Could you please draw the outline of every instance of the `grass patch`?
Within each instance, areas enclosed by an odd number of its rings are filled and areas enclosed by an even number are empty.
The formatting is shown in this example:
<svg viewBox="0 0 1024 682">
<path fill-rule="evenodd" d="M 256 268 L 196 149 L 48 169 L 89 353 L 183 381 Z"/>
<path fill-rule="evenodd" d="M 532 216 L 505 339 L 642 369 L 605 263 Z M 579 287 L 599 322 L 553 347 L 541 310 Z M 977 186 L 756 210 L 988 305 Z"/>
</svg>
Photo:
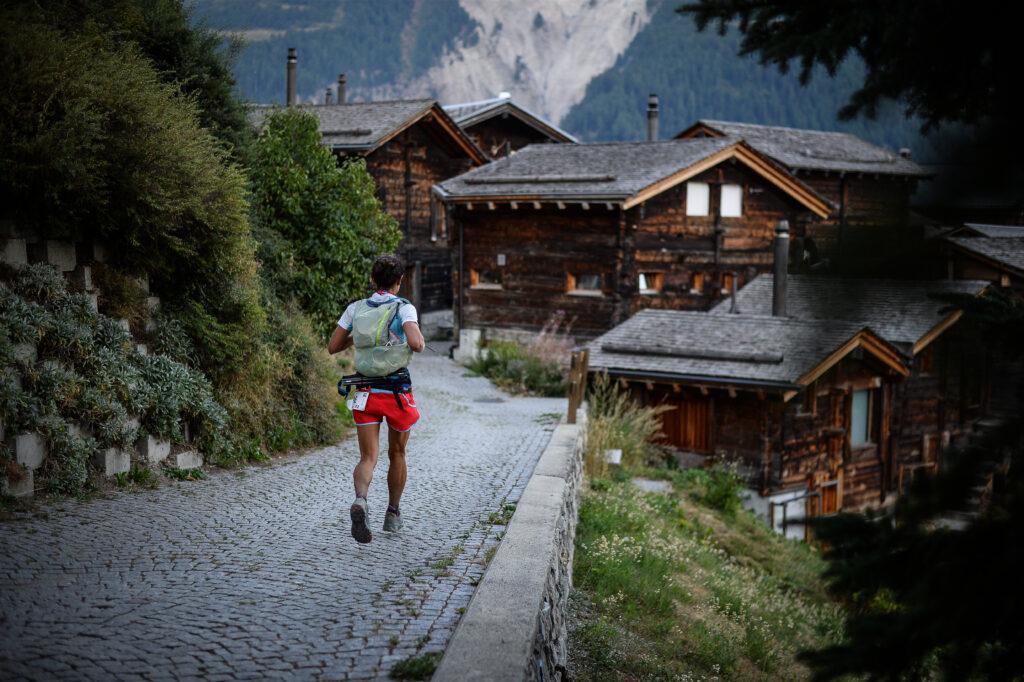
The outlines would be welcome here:
<svg viewBox="0 0 1024 682">
<path fill-rule="evenodd" d="M 575 679 L 698 679 L 709 677 L 743 680 L 809 678 L 809 670 L 796 660 L 797 651 L 835 644 L 843 639 L 844 609 L 828 597 L 822 577 L 826 564 L 812 547 L 781 538 L 749 513 L 732 507 L 727 467 L 722 474 L 673 472 L 673 493 L 642 493 L 626 481 L 593 478 L 582 499 L 574 565 L 574 582 L 586 609 L 573 607 L 577 614 L 570 641 Z"/>
<path fill-rule="evenodd" d="M 395 664 L 390 671 L 390 676 L 394 679 L 417 680 L 427 680 L 432 676 L 442 657 L 442 652 L 429 652 L 424 654 L 410 657 Z"/>
<path fill-rule="evenodd" d="M 516 507 L 516 503 L 507 503 L 502 506 L 500 511 L 490 513 L 488 517 L 488 522 L 493 525 L 508 525 L 515 511 Z"/>
<path fill-rule="evenodd" d="M 133 466 L 128 472 L 122 472 L 115 474 L 114 479 L 115 485 L 120 488 L 133 488 L 156 489 L 159 485 L 159 478 L 152 470 L 144 467 Z"/>
<path fill-rule="evenodd" d="M 553 397 L 565 396 L 566 385 L 564 367 L 557 361 L 540 356 L 529 347 L 510 341 L 493 341 L 486 346 L 478 357 L 468 365 L 471 370 L 490 379 L 494 384 L 512 393 L 529 394 Z"/>
<path fill-rule="evenodd" d="M 180 481 L 194 481 L 207 479 L 207 475 L 199 468 L 181 468 L 169 466 L 163 468 L 163 473 L 170 478 Z"/>
</svg>

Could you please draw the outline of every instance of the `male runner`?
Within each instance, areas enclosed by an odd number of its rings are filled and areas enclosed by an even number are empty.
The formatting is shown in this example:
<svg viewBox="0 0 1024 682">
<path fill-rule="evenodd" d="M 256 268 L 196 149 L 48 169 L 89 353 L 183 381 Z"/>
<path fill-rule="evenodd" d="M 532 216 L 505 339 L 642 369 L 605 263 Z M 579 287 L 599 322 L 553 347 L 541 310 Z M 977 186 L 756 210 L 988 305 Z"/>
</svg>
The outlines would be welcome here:
<svg viewBox="0 0 1024 682">
<path fill-rule="evenodd" d="M 378 457 L 380 424 L 387 419 L 389 464 L 388 475 L 389 503 L 385 516 L 383 530 L 396 533 L 401 527 L 400 500 L 407 478 L 406 449 L 411 429 L 420 416 L 410 387 L 408 392 L 397 393 L 389 389 L 371 389 L 368 396 L 360 396 L 353 407 L 353 417 L 357 427 L 360 460 L 353 473 L 356 498 L 350 509 L 353 537 L 360 543 L 371 543 L 372 534 L 366 524 L 368 508 L 367 492 Z M 371 297 L 349 305 L 341 317 L 328 345 L 328 352 L 334 354 L 353 345 L 352 333 L 355 315 L 377 309 L 398 310 L 388 329 L 390 344 L 416 352 L 424 350 L 425 342 L 418 324 L 417 311 L 413 305 L 397 296 L 405 270 L 404 264 L 397 256 L 385 255 L 377 258 L 372 266 L 371 279 L 377 291 Z M 356 347 L 358 369 L 360 349 Z"/>
</svg>

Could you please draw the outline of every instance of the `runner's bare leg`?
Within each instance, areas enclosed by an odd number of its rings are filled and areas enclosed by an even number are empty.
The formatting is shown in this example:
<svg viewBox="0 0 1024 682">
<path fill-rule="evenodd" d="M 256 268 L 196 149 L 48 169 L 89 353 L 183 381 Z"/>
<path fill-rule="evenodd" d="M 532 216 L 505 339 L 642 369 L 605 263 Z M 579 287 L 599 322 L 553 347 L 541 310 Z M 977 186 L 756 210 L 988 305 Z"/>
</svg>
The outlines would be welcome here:
<svg viewBox="0 0 1024 682">
<path fill-rule="evenodd" d="M 389 504 L 396 509 L 400 508 L 399 504 L 406 482 L 407 476 L 406 447 L 411 431 L 400 432 L 389 428 L 388 441 L 389 468 L 388 473 Z"/>
<path fill-rule="evenodd" d="M 372 479 L 373 472 L 377 462 L 379 451 L 379 442 L 380 424 L 373 424 L 356 427 L 360 456 L 360 461 L 355 468 L 353 476 L 356 497 L 367 498 L 368 488 Z"/>
</svg>

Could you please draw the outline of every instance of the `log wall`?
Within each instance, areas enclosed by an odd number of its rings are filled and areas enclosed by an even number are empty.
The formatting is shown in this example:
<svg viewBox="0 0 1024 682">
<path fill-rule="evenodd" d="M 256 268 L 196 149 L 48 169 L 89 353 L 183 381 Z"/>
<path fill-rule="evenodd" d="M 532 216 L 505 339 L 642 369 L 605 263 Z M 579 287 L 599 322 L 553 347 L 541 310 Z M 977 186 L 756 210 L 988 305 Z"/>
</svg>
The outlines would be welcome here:
<svg viewBox="0 0 1024 682">
<path fill-rule="evenodd" d="M 530 144 L 553 142 L 548 136 L 525 124 L 513 116 L 496 116 L 464 129 L 491 159 L 501 158 L 507 155 L 509 149 L 516 151 Z"/>
</svg>

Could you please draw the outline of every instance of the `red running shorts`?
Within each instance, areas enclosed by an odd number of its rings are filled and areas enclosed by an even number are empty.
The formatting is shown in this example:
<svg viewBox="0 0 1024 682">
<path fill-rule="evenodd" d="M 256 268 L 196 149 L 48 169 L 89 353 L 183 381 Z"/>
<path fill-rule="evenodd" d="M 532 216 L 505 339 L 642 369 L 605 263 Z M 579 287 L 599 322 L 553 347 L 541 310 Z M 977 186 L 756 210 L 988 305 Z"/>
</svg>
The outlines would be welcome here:
<svg viewBox="0 0 1024 682">
<path fill-rule="evenodd" d="M 420 417 L 420 413 L 415 403 L 413 392 L 397 394 L 397 398 L 403 404 L 401 409 L 396 401 L 396 395 L 391 392 L 371 392 L 364 409 L 352 411 L 354 421 L 357 426 L 380 424 L 386 419 L 389 428 L 401 432 L 410 430 Z"/>
</svg>

